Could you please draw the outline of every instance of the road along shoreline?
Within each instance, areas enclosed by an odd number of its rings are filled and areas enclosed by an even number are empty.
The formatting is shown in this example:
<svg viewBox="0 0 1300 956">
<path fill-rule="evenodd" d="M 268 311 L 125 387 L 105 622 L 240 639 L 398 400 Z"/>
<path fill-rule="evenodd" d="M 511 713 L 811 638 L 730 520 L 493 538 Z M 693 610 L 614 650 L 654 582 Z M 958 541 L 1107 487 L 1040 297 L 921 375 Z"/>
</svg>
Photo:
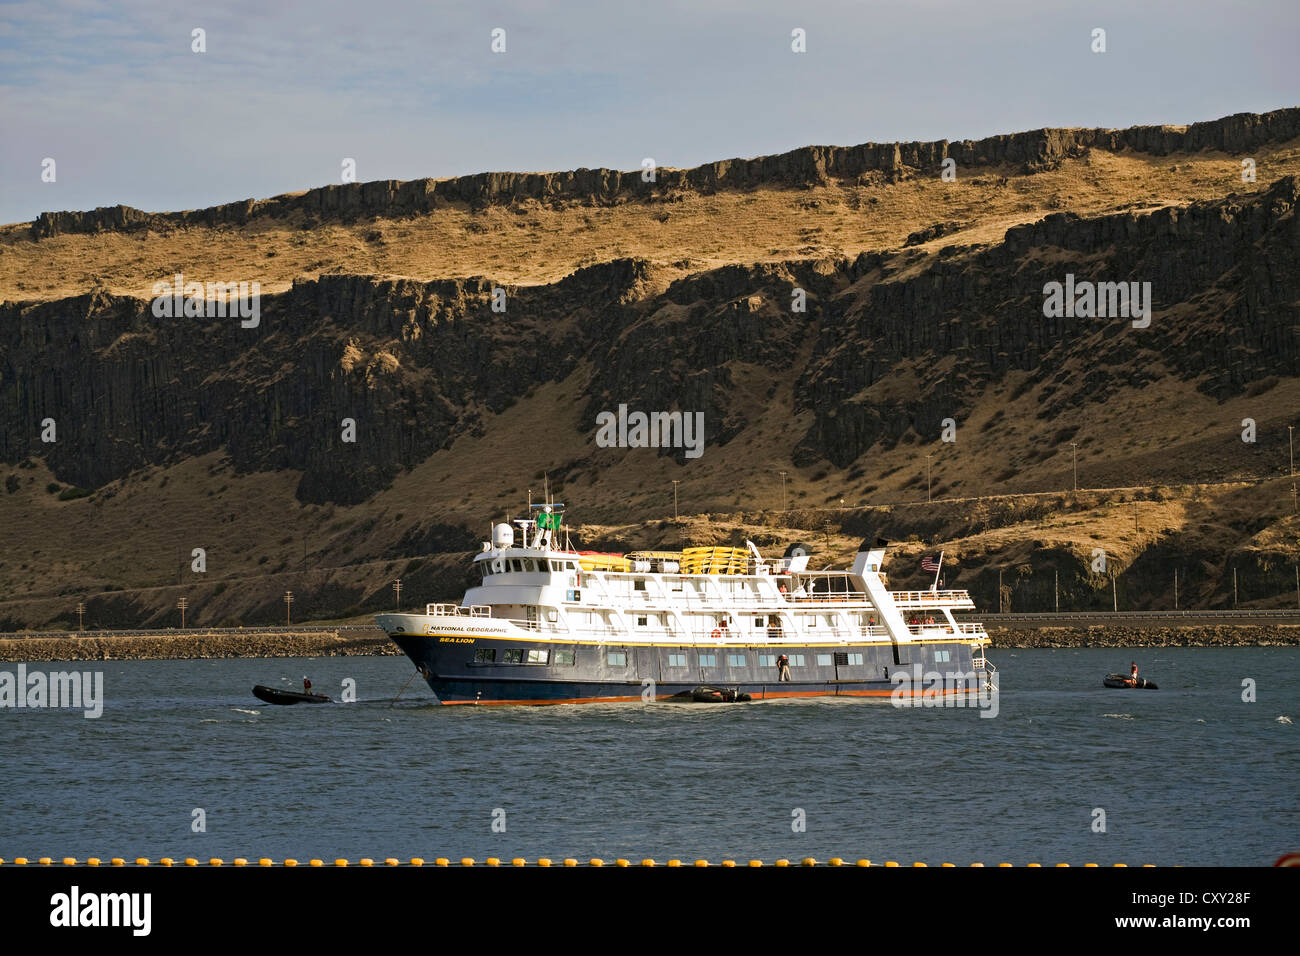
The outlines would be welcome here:
<svg viewBox="0 0 1300 956">
<path fill-rule="evenodd" d="M 36 634 L 0 635 L 0 661 L 16 662 L 51 661 L 196 659 L 400 655 L 401 651 L 383 632 L 376 629 L 260 630 L 256 632 L 204 631 L 185 632 L 174 635 L 116 633 L 46 636 Z"/>
<path fill-rule="evenodd" d="M 354 627 L 328 628 L 233 630 L 195 630 L 172 634 L 119 632 L 87 634 L 0 634 L 0 662 L 254 658 L 348 656 L 396 656 L 402 652 L 378 628 Z M 1163 647 L 1168 646 L 1206 647 L 1300 646 L 1300 626 L 1260 623 L 1175 625 L 1135 624 L 1020 627 L 988 626 L 993 648 Z"/>
</svg>

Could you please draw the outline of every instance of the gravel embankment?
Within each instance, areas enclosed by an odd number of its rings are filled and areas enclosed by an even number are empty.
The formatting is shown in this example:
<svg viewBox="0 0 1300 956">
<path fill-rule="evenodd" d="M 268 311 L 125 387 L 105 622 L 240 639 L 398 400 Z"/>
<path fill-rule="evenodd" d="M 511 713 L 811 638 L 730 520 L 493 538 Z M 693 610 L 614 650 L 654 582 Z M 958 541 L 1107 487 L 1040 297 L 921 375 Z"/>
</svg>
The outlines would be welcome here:
<svg viewBox="0 0 1300 956">
<path fill-rule="evenodd" d="M 0 661 L 132 660 L 165 659 L 308 657 L 369 655 L 399 655 L 401 651 L 381 633 L 342 636 L 336 631 L 286 632 L 243 634 L 195 632 L 172 636 L 136 636 L 125 634 L 86 636 L 0 636 Z"/>
<path fill-rule="evenodd" d="M 1234 646 L 1300 646 L 1300 627 L 1265 624 L 1238 625 L 1214 624 L 1182 626 L 1156 625 L 1147 626 L 1106 625 L 1066 627 L 1012 628 L 992 626 L 987 627 L 995 648 L 1130 647 L 1179 646 L 1217 647 Z"/>
</svg>

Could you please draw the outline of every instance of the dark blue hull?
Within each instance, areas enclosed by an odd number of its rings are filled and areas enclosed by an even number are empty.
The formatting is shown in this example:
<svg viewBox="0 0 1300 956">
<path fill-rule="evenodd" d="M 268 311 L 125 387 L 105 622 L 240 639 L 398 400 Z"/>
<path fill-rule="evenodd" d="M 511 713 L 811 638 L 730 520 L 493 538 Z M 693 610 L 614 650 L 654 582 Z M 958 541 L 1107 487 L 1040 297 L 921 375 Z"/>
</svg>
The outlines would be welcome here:
<svg viewBox="0 0 1300 956">
<path fill-rule="evenodd" d="M 757 700 L 790 697 L 892 697 L 931 694 L 975 694 L 983 674 L 976 674 L 969 642 L 942 640 L 896 648 L 893 644 L 831 645 L 601 645 L 514 638 L 397 634 L 392 635 L 443 704 L 549 704 L 610 701 L 660 701 L 703 685 L 735 689 Z M 790 681 L 781 681 L 774 660 L 779 653 L 791 658 Z M 909 681 L 900 687 L 898 673 L 909 674 Z"/>
</svg>

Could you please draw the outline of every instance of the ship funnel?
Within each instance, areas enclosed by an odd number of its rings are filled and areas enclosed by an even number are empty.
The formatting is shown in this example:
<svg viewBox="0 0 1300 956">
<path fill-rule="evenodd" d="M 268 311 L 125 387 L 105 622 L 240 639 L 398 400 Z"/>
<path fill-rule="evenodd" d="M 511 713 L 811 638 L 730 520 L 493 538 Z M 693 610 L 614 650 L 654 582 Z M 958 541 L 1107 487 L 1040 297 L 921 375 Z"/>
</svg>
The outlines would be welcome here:
<svg viewBox="0 0 1300 956">
<path fill-rule="evenodd" d="M 510 548 L 514 542 L 514 532 L 510 525 L 506 523 L 498 523 L 493 527 L 492 538 L 493 545 L 498 549 Z"/>
</svg>

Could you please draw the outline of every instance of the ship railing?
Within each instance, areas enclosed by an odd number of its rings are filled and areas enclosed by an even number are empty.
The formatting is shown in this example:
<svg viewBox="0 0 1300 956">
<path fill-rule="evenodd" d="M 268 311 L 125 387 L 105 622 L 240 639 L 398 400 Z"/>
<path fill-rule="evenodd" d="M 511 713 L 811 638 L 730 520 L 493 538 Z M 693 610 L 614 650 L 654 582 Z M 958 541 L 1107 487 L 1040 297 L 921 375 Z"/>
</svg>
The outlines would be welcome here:
<svg viewBox="0 0 1300 956">
<path fill-rule="evenodd" d="M 958 633 L 949 625 L 941 623 L 934 624 L 908 624 L 908 632 L 916 636 L 927 636 L 939 634 L 953 634 Z"/>
<path fill-rule="evenodd" d="M 977 623 L 958 623 L 958 633 L 965 634 L 985 635 L 987 633 L 983 624 Z"/>
<path fill-rule="evenodd" d="M 491 607 L 487 605 L 474 605 L 467 607 L 450 603 L 428 603 L 426 607 L 426 616 L 458 616 L 481 617 L 491 617 Z"/>
<path fill-rule="evenodd" d="M 785 593 L 781 595 L 788 603 L 820 603 L 843 602 L 861 602 L 867 599 L 867 592 L 850 591 L 852 592 L 814 592 L 809 594 Z"/>
<path fill-rule="evenodd" d="M 898 605 L 920 604 L 930 606 L 948 603 L 966 603 L 971 601 L 967 590 L 942 590 L 936 591 L 924 590 L 922 591 L 894 591 L 890 592 L 892 598 Z"/>
</svg>

